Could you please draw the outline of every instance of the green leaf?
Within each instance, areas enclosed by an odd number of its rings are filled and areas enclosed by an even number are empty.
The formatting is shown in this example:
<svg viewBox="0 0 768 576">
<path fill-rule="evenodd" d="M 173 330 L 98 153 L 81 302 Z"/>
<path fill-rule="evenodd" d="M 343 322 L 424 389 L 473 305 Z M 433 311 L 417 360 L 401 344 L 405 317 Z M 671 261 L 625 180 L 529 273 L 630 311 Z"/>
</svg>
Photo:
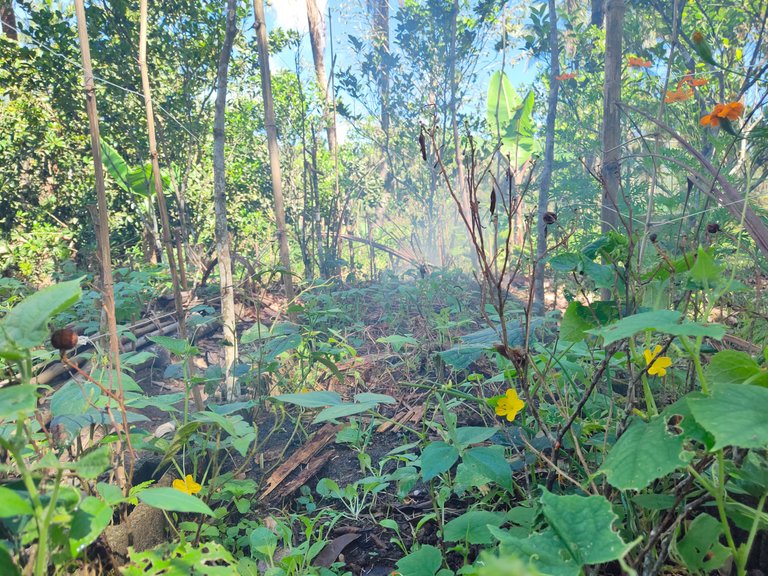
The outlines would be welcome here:
<svg viewBox="0 0 768 576">
<path fill-rule="evenodd" d="M 8 518 L 33 514 L 33 509 L 31 503 L 17 492 L 8 488 L 0 486 L 0 518 Z"/>
<path fill-rule="evenodd" d="M 185 513 L 196 513 L 205 514 L 212 517 L 215 516 L 212 510 L 203 501 L 196 497 L 170 487 L 158 487 L 156 488 L 149 488 L 140 492 L 137 497 L 147 505 L 163 510 Z"/>
<path fill-rule="evenodd" d="M 70 525 L 69 538 L 70 552 L 74 558 L 97 538 L 111 522 L 113 514 L 112 508 L 107 503 L 100 499 L 89 495 L 80 504 L 74 514 Z"/>
<path fill-rule="evenodd" d="M 465 345 L 463 344 L 438 353 L 443 362 L 449 366 L 457 370 L 463 370 L 478 359 L 488 348 L 484 346 Z"/>
<path fill-rule="evenodd" d="M 699 245 L 696 261 L 690 271 L 691 278 L 700 284 L 706 286 L 710 286 L 715 285 L 720 278 L 722 271 L 722 267 L 716 264 L 710 252 L 705 250 Z"/>
<path fill-rule="evenodd" d="M 110 467 L 111 461 L 109 448 L 106 446 L 100 446 L 94 450 L 83 455 L 80 459 L 75 462 L 68 464 L 68 467 L 76 472 L 80 477 L 88 479 L 95 479 L 106 470 Z"/>
<path fill-rule="evenodd" d="M 506 522 L 504 515 L 500 513 L 478 510 L 473 510 L 467 512 L 445 524 L 443 535 L 445 540 L 449 542 L 467 542 L 470 544 L 491 544 L 493 541 L 493 537 L 488 529 L 488 525 L 499 527 Z"/>
<path fill-rule="evenodd" d="M 502 554 L 528 559 L 534 570 L 538 570 L 547 575 L 568 576 L 580 576 L 581 568 L 563 548 L 562 543 L 552 530 L 548 529 L 543 532 L 532 534 L 526 538 L 520 538 L 513 536 L 502 530 L 491 527 L 489 531 L 500 541 L 499 549 Z"/>
<path fill-rule="evenodd" d="M 421 471 L 424 483 L 451 469 L 459 457 L 459 453 L 456 448 L 441 441 L 430 442 L 422 451 L 421 456 Z"/>
<path fill-rule="evenodd" d="M 552 269 L 559 272 L 567 272 L 576 271 L 579 267 L 581 263 L 581 256 L 577 253 L 561 253 L 549 259 L 549 264 Z"/>
<path fill-rule="evenodd" d="M 424 545 L 416 551 L 409 554 L 397 562 L 397 572 L 402 576 L 435 576 L 442 564 L 442 555 L 440 550 L 430 545 Z"/>
<path fill-rule="evenodd" d="M 462 457 L 464 464 L 509 490 L 513 490 L 512 474 L 511 467 L 505 456 L 503 446 L 476 447 L 466 451 Z"/>
<path fill-rule="evenodd" d="M 713 389 L 711 396 L 692 397 L 687 401 L 697 422 L 706 430 L 714 436 L 715 443 L 711 450 L 717 450 L 726 446 L 735 446 L 745 448 L 764 448 L 768 443 L 768 392 L 768 388 L 749 385 L 721 384 Z"/>
<path fill-rule="evenodd" d="M 620 490 L 634 489 L 640 490 L 648 486 L 651 482 L 687 465 L 694 454 L 684 449 L 685 438 L 683 434 L 674 434 L 667 429 L 667 420 L 662 417 L 657 417 L 648 424 L 637 419 L 618 440 L 611 449 L 599 472 L 604 473 L 609 483 Z"/>
<path fill-rule="evenodd" d="M 19 353 L 41 345 L 49 337 L 48 321 L 69 307 L 79 300 L 81 293 L 80 285 L 81 279 L 63 282 L 45 288 L 29 296 L 9 311 L 0 321 L 0 357 L 7 358 L 13 360 L 18 359 Z"/>
<path fill-rule="evenodd" d="M 277 536 L 272 531 L 265 527 L 258 527 L 250 533 L 249 540 L 251 556 L 270 562 L 271 562 L 274 555 L 277 550 L 278 540 Z"/>
<path fill-rule="evenodd" d="M 243 332 L 240 337 L 240 344 L 248 344 L 257 341 L 262 341 L 271 338 L 270 329 L 266 326 L 258 322 Z"/>
<path fill-rule="evenodd" d="M 560 338 L 567 342 L 578 343 L 585 339 L 588 331 L 596 326 L 593 315 L 588 307 L 583 305 L 577 301 L 572 301 L 568 306 L 563 316 L 560 326 Z"/>
<path fill-rule="evenodd" d="M 192 356 L 198 353 L 198 349 L 190 344 L 187 340 L 158 335 L 156 336 L 149 337 L 150 340 L 165 349 L 172 354 L 182 357 Z"/>
<path fill-rule="evenodd" d="M 70 380 L 55 392 L 51 397 L 50 408 L 53 417 L 81 415 L 88 411 L 92 404 L 101 396 L 101 392 L 96 384 L 87 381 L 82 383 Z"/>
<path fill-rule="evenodd" d="M 602 337 L 606 346 L 644 331 L 652 330 L 677 336 L 705 336 L 720 340 L 725 334 L 725 329 L 723 325 L 698 323 L 685 320 L 681 322 L 682 316 L 681 312 L 670 310 L 657 310 L 628 316 L 608 326 L 592 329 L 587 332 Z"/>
<path fill-rule="evenodd" d="M 632 497 L 633 502 L 640 507 L 649 510 L 667 510 L 673 507 L 676 500 L 675 496 L 668 494 L 658 494 L 651 493 L 647 494 L 638 494 Z"/>
<path fill-rule="evenodd" d="M 317 415 L 313 421 L 313 425 L 331 420 L 334 420 L 361 413 L 376 409 L 377 403 L 351 403 L 336 406 L 332 406 L 323 410 Z"/>
<path fill-rule="evenodd" d="M 391 404 L 395 404 L 398 402 L 392 396 L 383 394 L 373 393 L 366 392 L 355 395 L 355 402 L 362 403 L 374 403 Z"/>
<path fill-rule="evenodd" d="M 691 572 L 709 574 L 721 568 L 730 555 L 729 549 L 720 542 L 723 532 L 723 525 L 715 518 L 707 514 L 700 514 L 690 523 L 683 538 L 677 542 L 672 549 L 673 555 L 677 557 L 685 568 Z"/>
<path fill-rule="evenodd" d="M 551 528 L 557 535 L 568 554 L 581 566 L 608 562 L 623 557 L 632 547 L 624 543 L 612 526 L 617 517 L 612 510 L 611 503 L 602 496 L 594 496 L 584 497 L 575 495 L 559 496 L 544 490 L 541 500 L 543 513 L 549 522 Z"/>
<path fill-rule="evenodd" d="M 34 413 L 37 405 L 37 396 L 36 387 L 32 385 L 19 385 L 0 388 L 0 421 L 8 419 L 15 419 L 21 415 Z"/>
<path fill-rule="evenodd" d="M 747 353 L 734 350 L 724 350 L 715 354 L 711 359 L 706 371 L 707 382 L 714 387 L 723 384 L 740 384 L 747 383 L 765 387 L 768 386 L 768 371 L 762 369 Z"/>
<path fill-rule="evenodd" d="M 306 393 L 284 394 L 273 397 L 274 400 L 295 405 L 306 408 L 313 408 L 339 405 L 343 403 L 341 397 L 337 392 L 323 391 L 311 391 Z"/>
<path fill-rule="evenodd" d="M 499 430 L 494 427 L 486 427 L 464 426 L 456 429 L 455 434 L 455 443 L 461 448 L 463 448 L 473 444 L 484 442 L 492 437 Z"/>
</svg>

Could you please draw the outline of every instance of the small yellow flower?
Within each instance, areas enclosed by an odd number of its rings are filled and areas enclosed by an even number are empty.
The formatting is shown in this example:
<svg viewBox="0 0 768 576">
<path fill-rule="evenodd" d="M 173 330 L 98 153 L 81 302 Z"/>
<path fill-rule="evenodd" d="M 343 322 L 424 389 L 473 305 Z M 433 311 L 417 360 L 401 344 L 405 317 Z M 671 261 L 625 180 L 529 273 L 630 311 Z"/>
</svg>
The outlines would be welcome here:
<svg viewBox="0 0 768 576">
<path fill-rule="evenodd" d="M 658 345 L 652 351 L 647 348 L 644 352 L 644 356 L 646 363 L 649 367 L 647 371 L 649 375 L 656 375 L 662 377 L 666 375 L 666 370 L 672 363 L 671 358 L 666 356 L 657 356 L 661 353 L 662 347 Z"/>
<path fill-rule="evenodd" d="M 496 406 L 495 411 L 498 416 L 505 416 L 508 421 L 513 422 L 517 414 L 524 408 L 525 404 L 518 396 L 516 390 L 510 388 L 506 391 L 505 396 L 499 399 Z"/>
<path fill-rule="evenodd" d="M 172 484 L 173 488 L 180 491 L 190 495 L 193 495 L 201 491 L 202 487 L 199 483 L 195 482 L 192 476 L 188 474 L 184 479 L 175 479 Z"/>
</svg>

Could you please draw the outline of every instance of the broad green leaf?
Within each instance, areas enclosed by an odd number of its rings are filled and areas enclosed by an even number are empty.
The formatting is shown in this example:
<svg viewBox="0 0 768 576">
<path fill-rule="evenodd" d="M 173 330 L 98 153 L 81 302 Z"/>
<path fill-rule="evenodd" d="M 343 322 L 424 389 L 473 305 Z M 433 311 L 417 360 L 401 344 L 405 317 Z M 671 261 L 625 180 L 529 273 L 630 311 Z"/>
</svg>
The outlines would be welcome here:
<svg viewBox="0 0 768 576">
<path fill-rule="evenodd" d="M 504 134 L 507 126 L 511 120 L 515 110 L 521 105 L 521 99 L 512 86 L 506 74 L 502 72 L 495 72 L 490 79 L 487 100 L 487 120 L 491 134 L 499 141 Z"/>
<path fill-rule="evenodd" d="M 490 527 L 489 531 L 500 541 L 499 549 L 502 554 L 511 555 L 521 558 L 528 559 L 533 568 L 547 575 L 568 576 L 579 576 L 581 572 L 581 567 L 563 548 L 562 542 L 552 530 L 548 529 L 543 532 L 532 534 L 526 538 L 520 538 L 513 536 L 501 529 Z"/>
<path fill-rule="evenodd" d="M 677 336 L 705 336 L 720 340 L 725 334 L 725 329 L 723 325 L 699 323 L 685 320 L 681 322 L 682 316 L 681 312 L 670 310 L 657 310 L 628 316 L 612 324 L 604 327 L 588 330 L 589 333 L 603 337 L 606 346 L 623 339 L 628 338 L 638 333 L 648 330 L 654 330 L 659 332 Z"/>
<path fill-rule="evenodd" d="M 722 567 L 731 554 L 728 548 L 722 544 L 720 540 L 723 535 L 723 526 L 719 521 L 709 514 L 700 514 L 690 523 L 683 538 L 675 543 L 672 549 L 673 555 L 678 558 L 687 571 L 702 574 L 710 574 Z"/>
<path fill-rule="evenodd" d="M 459 345 L 448 350 L 438 352 L 439 357 L 449 366 L 457 370 L 463 370 L 478 359 L 488 348 L 484 346 L 464 345 Z"/>
<path fill-rule="evenodd" d="M 8 518 L 33 514 L 33 507 L 29 501 L 14 490 L 0 486 L 0 518 Z"/>
<path fill-rule="evenodd" d="M 456 429 L 455 434 L 455 443 L 461 448 L 468 447 L 466 446 L 483 442 L 491 438 L 499 429 L 492 427 L 463 426 Z"/>
<path fill-rule="evenodd" d="M 609 483 L 620 490 L 634 489 L 640 490 L 648 486 L 651 482 L 687 465 L 694 454 L 684 449 L 685 438 L 683 434 L 674 434 L 667 429 L 667 420 L 662 417 L 657 417 L 648 424 L 636 419 L 611 449 L 599 472 L 604 473 Z"/>
<path fill-rule="evenodd" d="M 37 404 L 37 396 L 36 387 L 32 385 L 19 385 L 0 388 L 0 421 L 17 418 L 21 414 L 29 414 L 35 411 Z"/>
<path fill-rule="evenodd" d="M 194 355 L 198 353 L 198 349 L 190 344 L 187 340 L 158 335 L 148 338 L 152 341 L 176 356 L 185 357 Z"/>
<path fill-rule="evenodd" d="M 157 487 L 143 490 L 138 494 L 138 498 L 147 505 L 163 510 L 185 513 L 196 513 L 205 514 L 209 516 L 215 516 L 212 510 L 200 499 L 194 496 L 173 488 L 167 487 Z"/>
<path fill-rule="evenodd" d="M 419 340 L 409 335 L 391 335 L 384 337 L 378 338 L 376 342 L 389 344 L 395 352 L 400 352 L 406 345 L 413 346 L 418 346 Z"/>
<path fill-rule="evenodd" d="M 100 499 L 89 495 L 79 505 L 72 518 L 69 534 L 70 551 L 73 557 L 79 554 L 101 534 L 111 522 L 113 513 L 112 509 L 107 503 Z"/>
<path fill-rule="evenodd" d="M 310 392 L 290 394 L 284 394 L 273 397 L 274 400 L 291 404 L 306 408 L 313 408 L 329 406 L 334 406 L 342 404 L 342 400 L 339 394 L 335 392 L 325 391 L 310 391 Z"/>
<path fill-rule="evenodd" d="M 81 293 L 80 285 L 81 279 L 77 279 L 56 284 L 43 289 L 29 296 L 9 311 L 0 321 L 0 357 L 11 359 L 18 359 L 19 352 L 40 346 L 49 336 L 48 321 L 52 318 L 72 305 L 79 300 Z"/>
<path fill-rule="evenodd" d="M 96 478 L 110 467 L 111 461 L 109 448 L 106 446 L 100 446 L 94 450 L 85 454 L 77 461 L 66 465 L 83 478 L 92 479 Z"/>
<path fill-rule="evenodd" d="M 493 537 L 488 529 L 488 525 L 499 527 L 506 522 L 504 514 L 487 511 L 477 510 L 472 510 L 467 512 L 445 524 L 443 535 L 445 540 L 449 542 L 467 542 L 470 544 L 490 544 L 494 541 Z"/>
<path fill-rule="evenodd" d="M 0 564 L 5 571 L 3 576 L 20 576 L 21 572 L 15 563 L 13 558 L 6 547 L 4 543 L 0 540 Z"/>
<path fill-rule="evenodd" d="M 567 342 L 578 343 L 585 339 L 588 331 L 596 326 L 593 315 L 588 307 L 583 305 L 577 301 L 572 301 L 568 306 L 563 316 L 560 326 L 560 338 Z"/>
<path fill-rule="evenodd" d="M 117 371 L 113 370 L 109 370 L 104 367 L 99 366 L 94 369 L 91 374 L 92 378 L 106 389 L 118 391 L 118 382 Z M 131 376 L 121 372 L 119 382 L 122 387 L 123 392 L 135 392 L 143 395 L 143 390 Z"/>
<path fill-rule="evenodd" d="M 317 415 L 313 421 L 313 424 L 316 424 L 328 421 L 342 418 L 376 409 L 377 403 L 372 402 L 370 403 L 354 403 L 328 407 L 323 410 Z"/>
<path fill-rule="evenodd" d="M 124 191 L 132 193 L 128 180 L 128 176 L 130 169 L 128 165 L 119 153 L 109 144 L 102 138 L 99 144 L 101 144 L 102 160 L 105 167 L 108 173 Z"/>
<path fill-rule="evenodd" d="M 451 469 L 459 457 L 459 453 L 456 448 L 441 441 L 430 442 L 422 451 L 421 456 L 421 471 L 423 480 L 426 482 Z"/>
<path fill-rule="evenodd" d="M 367 392 L 354 395 L 355 402 L 362 403 L 372 403 L 393 404 L 397 403 L 396 399 L 389 395 L 374 393 Z"/>
<path fill-rule="evenodd" d="M 248 344 L 257 341 L 261 341 L 269 339 L 271 336 L 269 328 L 258 322 L 243 332 L 240 337 L 240 344 Z"/>
<path fill-rule="evenodd" d="M 633 502 L 640 507 L 649 510 L 667 510 L 673 507 L 675 504 L 676 499 L 674 495 L 668 494 L 658 494 L 650 493 L 648 494 L 638 494 L 632 497 Z"/>
<path fill-rule="evenodd" d="M 225 416 L 209 411 L 204 411 L 200 412 L 197 412 L 192 415 L 192 420 L 206 424 L 214 424 L 218 426 L 229 434 L 234 436 L 236 434 L 235 429 L 235 421 L 230 417 Z M 242 419 L 239 416 L 238 419 Z"/>
<path fill-rule="evenodd" d="M 631 547 L 624 543 L 618 533 L 612 528 L 617 517 L 612 510 L 611 503 L 602 496 L 594 496 L 584 497 L 575 495 L 559 496 L 544 490 L 541 500 L 543 514 L 547 519 L 551 528 L 555 532 L 570 556 L 581 566 L 604 563 L 623 557 Z"/>
<path fill-rule="evenodd" d="M 462 458 L 463 461 L 468 467 L 476 469 L 479 473 L 495 482 L 501 486 L 509 490 L 513 490 L 512 473 L 509 462 L 506 460 L 503 447 L 498 445 L 483 447 L 473 448 L 465 452 Z"/>
<path fill-rule="evenodd" d="M 768 386 L 768 371 L 762 369 L 747 353 L 734 350 L 723 350 L 713 355 L 706 369 L 707 380 L 712 387 L 724 384 L 742 384 L 747 383 L 762 386 Z"/>
<path fill-rule="evenodd" d="M 70 380 L 61 387 L 52 395 L 50 404 L 51 412 L 54 417 L 80 415 L 88 411 L 92 404 L 96 402 L 101 395 L 101 392 L 96 384 L 86 381 L 82 383 Z"/>
<path fill-rule="evenodd" d="M 270 563 L 277 549 L 278 541 L 276 534 L 266 527 L 258 527 L 249 534 L 249 542 L 252 557 L 260 558 Z"/>
<path fill-rule="evenodd" d="M 715 285 L 720 278 L 722 273 L 722 267 L 717 264 L 710 253 L 699 246 L 696 260 L 690 271 L 690 277 L 701 285 L 708 286 Z"/>
<path fill-rule="evenodd" d="M 442 565 L 442 555 L 440 550 L 430 545 L 423 545 L 416 551 L 409 554 L 397 562 L 397 572 L 402 576 L 435 576 Z"/>
<path fill-rule="evenodd" d="M 563 253 L 552 257 L 548 261 L 551 268 L 556 271 L 561 272 L 567 272 L 576 271 L 579 267 L 581 263 L 581 256 L 577 253 Z"/>
<path fill-rule="evenodd" d="M 721 384 L 713 389 L 711 396 L 692 397 L 687 401 L 697 422 L 705 429 L 714 436 L 715 442 L 712 451 L 727 446 L 735 446 L 743 448 L 765 448 L 768 444 L 768 388 L 749 385 Z"/>
</svg>

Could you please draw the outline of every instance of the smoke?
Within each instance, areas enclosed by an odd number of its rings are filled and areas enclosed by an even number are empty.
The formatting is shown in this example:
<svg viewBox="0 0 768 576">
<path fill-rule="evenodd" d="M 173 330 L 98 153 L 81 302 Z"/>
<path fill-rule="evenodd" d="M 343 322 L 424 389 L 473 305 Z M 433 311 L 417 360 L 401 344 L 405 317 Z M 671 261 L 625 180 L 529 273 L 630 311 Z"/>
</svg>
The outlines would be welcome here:
<svg viewBox="0 0 768 576">
<path fill-rule="evenodd" d="M 306 33 L 308 30 L 306 6 L 306 0 L 272 0 L 268 8 L 272 13 L 268 19 L 273 26 L 282 28 L 295 30 L 302 34 Z M 317 0 L 318 9 L 325 15 L 327 4 L 327 0 Z"/>
</svg>

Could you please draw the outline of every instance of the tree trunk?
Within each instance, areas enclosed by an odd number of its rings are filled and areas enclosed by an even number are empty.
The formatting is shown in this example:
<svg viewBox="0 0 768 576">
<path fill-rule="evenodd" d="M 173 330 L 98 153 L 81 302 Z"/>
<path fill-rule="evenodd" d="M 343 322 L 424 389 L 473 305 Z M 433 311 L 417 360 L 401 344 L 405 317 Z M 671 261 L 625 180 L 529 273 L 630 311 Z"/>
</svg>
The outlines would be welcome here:
<svg viewBox="0 0 768 576">
<path fill-rule="evenodd" d="M 388 62 L 390 38 L 389 29 L 389 0 L 368 0 L 368 6 L 372 19 L 372 41 L 376 55 L 378 78 L 378 89 L 381 102 L 380 106 L 381 126 L 384 137 L 384 154 L 386 159 L 382 166 L 381 172 L 384 183 L 385 189 L 392 191 L 393 180 L 390 163 L 390 118 L 389 101 L 390 83 L 389 66 Z"/>
<path fill-rule="evenodd" d="M 457 49 L 456 45 L 457 39 L 457 21 L 459 9 L 459 5 L 458 0 L 454 0 L 451 21 L 451 30 L 449 64 L 450 100 L 450 107 L 451 119 L 455 150 L 455 158 L 457 166 L 457 172 L 459 196 L 462 202 L 465 213 L 469 214 L 470 210 L 469 203 L 467 185 L 465 176 L 461 138 L 458 126 L 457 113 L 458 104 L 457 101 L 457 86 L 456 69 Z"/>
<path fill-rule="evenodd" d="M 274 199 L 274 207 L 281 264 L 284 270 L 282 275 L 287 301 L 292 301 L 294 297 L 294 291 L 286 232 L 284 203 L 282 187 L 280 161 L 272 93 L 270 68 L 269 63 L 269 48 L 264 13 L 263 0 L 253 0 L 255 18 L 254 25 L 259 54 L 260 73 L 265 112 L 265 125 L 270 162 L 270 167 Z"/>
<path fill-rule="evenodd" d="M 548 106 L 546 121 L 544 160 L 538 198 L 537 233 L 537 249 L 534 282 L 534 311 L 538 314 L 542 314 L 544 310 L 544 259 L 547 249 L 547 223 L 543 220 L 548 209 L 549 193 L 551 184 L 554 158 L 555 125 L 559 87 L 559 82 L 556 78 L 560 75 L 556 3 L 555 0 L 548 0 L 549 18 L 549 38 L 550 60 Z"/>
<path fill-rule="evenodd" d="M 9 38 L 13 40 L 18 40 L 17 28 L 17 24 L 12 0 L 0 0 L 0 22 L 2 25 L 2 32 Z"/>
<path fill-rule="evenodd" d="M 602 142 L 602 163 L 601 172 L 603 180 L 603 192 L 601 210 L 601 225 L 603 234 L 617 229 L 619 221 L 619 208 L 618 201 L 620 186 L 620 150 L 621 128 L 619 106 L 621 95 L 622 37 L 625 6 L 623 0 L 607 0 L 605 66 L 605 75 L 603 111 L 603 119 L 601 132 Z"/>
<path fill-rule="evenodd" d="M 328 148 L 332 155 L 336 155 L 337 147 L 336 123 L 333 108 L 332 95 L 328 89 L 324 60 L 324 49 L 325 41 L 323 17 L 317 6 L 316 0 L 307 0 L 307 14 L 311 45 L 316 77 L 324 107 L 324 117 L 328 142 Z"/>
<path fill-rule="evenodd" d="M 227 0 L 225 37 L 219 59 L 216 84 L 217 88 L 213 132 L 214 204 L 215 212 L 215 234 L 220 280 L 221 305 L 224 345 L 226 397 L 232 401 L 238 393 L 234 371 L 237 358 L 237 342 L 233 276 L 229 233 L 227 218 L 225 165 L 225 117 L 228 71 L 232 48 L 237 31 L 236 24 L 237 0 Z"/>
<path fill-rule="evenodd" d="M 605 16 L 605 4 L 606 0 L 591 0 L 591 25 L 601 28 L 603 27 L 603 23 Z"/>
<path fill-rule="evenodd" d="M 149 151 L 152 167 L 153 179 L 162 226 L 162 237 L 170 272 L 174 296 L 175 309 L 179 328 L 179 337 L 183 340 L 187 339 L 186 321 L 182 298 L 180 280 L 174 252 L 174 246 L 170 230 L 170 224 L 160 168 L 155 131 L 154 115 L 146 56 L 147 52 L 148 0 L 140 0 L 140 9 L 139 66 L 144 97 L 147 121 Z M 198 387 L 194 386 L 192 390 L 196 407 L 199 411 L 203 409 L 202 397 Z"/>
</svg>

